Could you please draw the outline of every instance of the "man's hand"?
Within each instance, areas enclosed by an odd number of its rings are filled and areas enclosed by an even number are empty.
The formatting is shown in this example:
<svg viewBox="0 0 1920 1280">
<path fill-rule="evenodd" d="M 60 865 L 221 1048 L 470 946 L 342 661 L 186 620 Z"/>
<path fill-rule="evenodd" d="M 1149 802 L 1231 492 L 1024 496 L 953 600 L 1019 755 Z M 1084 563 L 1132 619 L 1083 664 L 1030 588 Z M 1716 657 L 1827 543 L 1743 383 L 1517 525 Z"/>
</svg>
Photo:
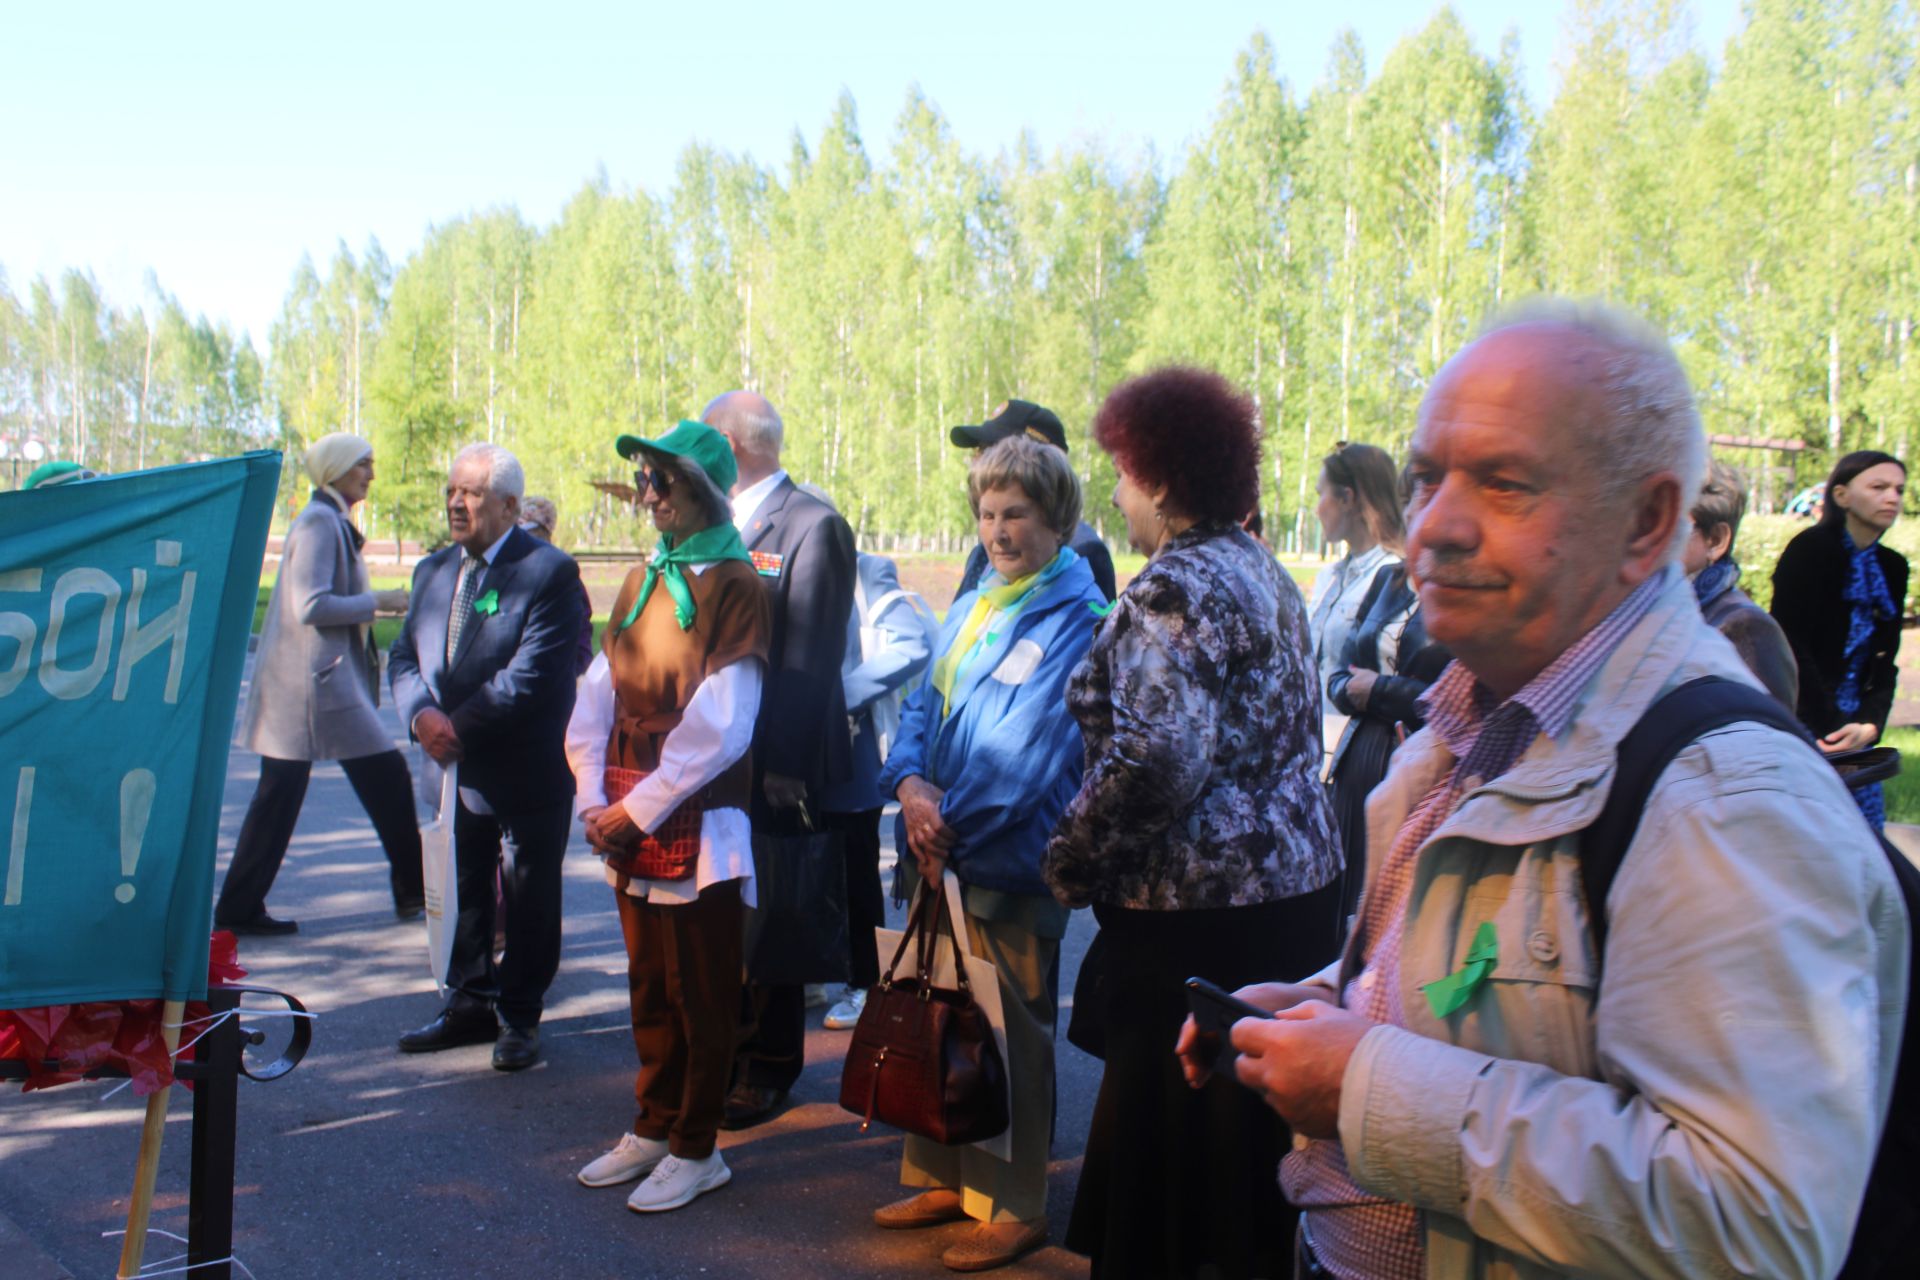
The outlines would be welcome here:
<svg viewBox="0 0 1920 1280">
<path fill-rule="evenodd" d="M 937 881 L 946 859 L 957 843 L 957 835 L 945 822 L 939 811 L 944 792 L 917 774 L 902 780 L 896 789 L 896 797 L 901 803 L 910 849 L 925 876 L 930 859 L 937 869 L 930 879 Z"/>
<path fill-rule="evenodd" d="M 1378 677 L 1378 673 L 1373 670 L 1356 666 L 1349 666 L 1350 678 L 1346 687 L 1345 696 L 1355 707 L 1364 711 L 1368 704 L 1371 691 Z"/>
<path fill-rule="evenodd" d="M 1879 738 L 1878 730 L 1871 723 L 1848 723 L 1819 739 L 1817 744 L 1824 753 L 1833 754 L 1870 747 Z"/>
<path fill-rule="evenodd" d="M 1326 1001 L 1328 993 L 1322 988 L 1305 984 L 1263 983 L 1243 987 L 1233 993 L 1236 997 L 1271 1012 L 1292 1008 L 1301 1003 L 1312 1000 Z M 1201 1089 L 1211 1077 L 1211 1069 L 1199 1060 L 1199 1032 L 1194 1019 L 1190 1015 L 1184 1021 L 1175 1046 L 1175 1054 L 1180 1060 L 1184 1077 L 1191 1088 Z"/>
<path fill-rule="evenodd" d="M 403 614 L 407 611 L 409 603 L 409 591 L 406 587 L 374 591 L 376 613 L 393 615 Z"/>
<path fill-rule="evenodd" d="M 464 749 L 449 717 L 437 708 L 423 708 L 415 717 L 412 726 L 414 735 L 431 759 L 444 766 L 456 763 L 464 757 Z"/>
<path fill-rule="evenodd" d="M 806 784 L 802 779 L 769 771 L 764 776 L 763 791 L 770 806 L 778 810 L 803 809 L 806 797 Z"/>
<path fill-rule="evenodd" d="M 631 849 L 643 834 L 628 813 L 624 805 L 612 804 L 592 812 L 586 823 L 586 838 L 591 848 L 603 853 L 620 853 Z"/>
<path fill-rule="evenodd" d="M 1281 1011 L 1269 1020 L 1246 1018 L 1234 1024 L 1230 1040 L 1240 1055 L 1235 1070 L 1241 1082 L 1262 1095 L 1296 1132 L 1311 1138 L 1337 1138 L 1342 1084 L 1347 1065 L 1358 1043 L 1376 1024 L 1352 1012 L 1313 999 Z"/>
</svg>

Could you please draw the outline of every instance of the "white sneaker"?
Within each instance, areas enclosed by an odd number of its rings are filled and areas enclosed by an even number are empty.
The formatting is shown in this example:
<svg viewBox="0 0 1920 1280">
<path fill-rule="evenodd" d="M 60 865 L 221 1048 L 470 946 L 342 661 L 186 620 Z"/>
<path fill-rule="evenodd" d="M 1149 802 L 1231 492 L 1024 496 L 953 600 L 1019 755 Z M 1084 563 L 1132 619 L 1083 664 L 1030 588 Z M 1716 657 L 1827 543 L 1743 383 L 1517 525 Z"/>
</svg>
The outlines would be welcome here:
<svg viewBox="0 0 1920 1280">
<path fill-rule="evenodd" d="M 684 1206 L 706 1192 L 722 1186 L 731 1180 L 731 1172 L 718 1151 L 703 1160 L 690 1160 L 668 1155 L 655 1166 L 652 1173 L 628 1198 L 627 1207 L 637 1212 L 653 1212 L 671 1210 Z"/>
<path fill-rule="evenodd" d="M 645 1139 L 631 1133 L 622 1135 L 615 1147 L 586 1165 L 577 1174 L 578 1182 L 589 1187 L 605 1187 L 631 1181 L 652 1171 L 668 1154 L 668 1143 L 663 1140 Z"/>
<path fill-rule="evenodd" d="M 847 995 L 832 1007 L 826 1015 L 823 1024 L 826 1029 L 849 1030 L 856 1026 L 863 1010 L 867 994 L 865 989 L 850 989 Z"/>
</svg>

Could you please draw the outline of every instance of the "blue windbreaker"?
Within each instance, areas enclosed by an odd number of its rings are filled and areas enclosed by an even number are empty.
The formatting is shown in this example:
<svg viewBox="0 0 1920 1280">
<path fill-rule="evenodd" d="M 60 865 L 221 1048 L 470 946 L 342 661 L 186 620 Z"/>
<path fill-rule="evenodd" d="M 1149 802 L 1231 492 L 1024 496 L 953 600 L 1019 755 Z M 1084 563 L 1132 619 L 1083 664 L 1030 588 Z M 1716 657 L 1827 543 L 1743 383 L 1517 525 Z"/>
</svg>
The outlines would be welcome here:
<svg viewBox="0 0 1920 1280">
<path fill-rule="evenodd" d="M 951 714 L 941 719 L 941 694 L 929 681 L 903 707 L 900 728 L 879 782 L 883 800 L 890 800 L 901 779 L 918 774 L 945 791 L 940 813 L 959 838 L 948 863 L 962 883 L 1017 894 L 1052 896 L 1039 873 L 1040 858 L 1053 827 L 1080 786 L 1083 769 L 1083 738 L 1064 701 L 1067 680 L 1089 649 L 1106 603 L 1086 562 L 1068 548 L 1072 561 L 1010 620 L 991 633 L 953 690 Z M 952 644 L 974 604 L 974 591 L 955 600 L 944 622 L 935 653 L 943 655 Z M 895 841 L 901 857 L 909 857 L 903 819 L 896 822 Z"/>
</svg>

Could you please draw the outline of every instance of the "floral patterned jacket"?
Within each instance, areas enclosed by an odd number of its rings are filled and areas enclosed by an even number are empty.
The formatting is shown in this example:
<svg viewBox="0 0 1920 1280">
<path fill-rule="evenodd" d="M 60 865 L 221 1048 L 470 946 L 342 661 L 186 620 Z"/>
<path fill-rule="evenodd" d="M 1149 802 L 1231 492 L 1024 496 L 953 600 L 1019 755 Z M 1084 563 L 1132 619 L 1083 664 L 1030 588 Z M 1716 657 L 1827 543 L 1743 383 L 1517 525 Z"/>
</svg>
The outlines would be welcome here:
<svg viewBox="0 0 1920 1280">
<path fill-rule="evenodd" d="M 1074 907 L 1096 902 L 1133 909 L 1205 909 L 1258 904 L 1318 890 L 1338 877 L 1342 857 L 1329 797 L 1317 774 L 1322 755 L 1320 697 L 1304 602 L 1298 589 L 1269 553 L 1238 528 L 1201 524 L 1171 539 L 1120 596 L 1068 686 L 1067 705 L 1082 728 L 1086 752 L 1085 780 L 1049 840 L 1041 871 L 1058 899 Z"/>
</svg>

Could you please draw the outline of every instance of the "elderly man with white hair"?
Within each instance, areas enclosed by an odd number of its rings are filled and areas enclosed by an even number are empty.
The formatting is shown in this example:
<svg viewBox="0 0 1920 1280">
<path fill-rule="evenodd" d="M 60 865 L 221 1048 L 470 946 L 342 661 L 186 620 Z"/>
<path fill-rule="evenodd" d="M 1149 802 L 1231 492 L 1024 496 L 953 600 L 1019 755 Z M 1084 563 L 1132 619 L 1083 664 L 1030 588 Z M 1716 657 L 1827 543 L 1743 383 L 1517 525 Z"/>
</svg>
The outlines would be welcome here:
<svg viewBox="0 0 1920 1280">
<path fill-rule="evenodd" d="M 493 444 L 473 444 L 456 454 L 445 490 L 450 546 L 422 560 L 414 571 L 410 611 L 391 651 L 391 683 L 401 717 L 432 760 L 459 771 L 454 840 L 459 913 L 455 924 L 446 1003 L 434 1020 L 398 1040 L 402 1052 L 428 1052 L 474 1043 L 494 1043 L 493 1067 L 510 1072 L 533 1065 L 540 1053 L 538 1029 L 546 991 L 558 969 L 561 935 L 561 865 L 573 812 L 573 781 L 563 742 L 575 697 L 574 651 L 584 607 L 577 565 L 567 555 L 518 527 L 525 475 L 513 454 Z M 506 911 L 506 948 L 497 965 L 493 945 L 496 870 Z"/>
<path fill-rule="evenodd" d="M 1706 449 L 1685 375 L 1663 339 L 1619 313 L 1547 303 L 1502 322 L 1459 353 L 1431 383 L 1412 436 L 1409 559 L 1430 633 L 1458 657 L 1426 695 L 1427 726 L 1401 748 L 1368 807 L 1368 882 L 1344 958 L 1308 982 L 1243 988 L 1242 997 L 1276 1014 L 1233 1025 L 1239 1080 L 1262 1093 L 1298 1134 L 1281 1182 L 1302 1213 L 1298 1274 L 1347 1277 L 1829 1276 L 1845 1257 L 1891 1091 L 1906 994 L 1908 924 L 1891 869 L 1833 770 L 1790 732 L 1748 719 L 1692 733 L 1624 828 L 1599 821 L 1610 793 L 1635 763 L 1620 743 L 1667 693 L 1706 676 L 1754 687 L 1734 648 L 1703 621 L 1677 560 Z M 1619 861 L 1609 889 L 1588 901 L 1582 860 Z M 1180 1040 L 1191 1080 L 1204 1077 L 1191 1022 Z M 1626 835 L 1585 843 L 1594 826 Z"/>
</svg>

